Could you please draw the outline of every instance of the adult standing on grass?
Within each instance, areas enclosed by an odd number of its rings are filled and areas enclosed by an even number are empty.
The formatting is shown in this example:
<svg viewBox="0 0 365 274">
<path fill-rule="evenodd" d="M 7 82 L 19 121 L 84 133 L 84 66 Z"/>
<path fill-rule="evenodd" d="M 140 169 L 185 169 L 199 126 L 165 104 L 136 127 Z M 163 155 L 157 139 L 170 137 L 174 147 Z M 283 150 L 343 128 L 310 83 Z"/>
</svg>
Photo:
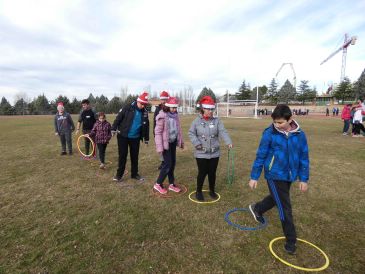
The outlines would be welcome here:
<svg viewBox="0 0 365 274">
<path fill-rule="evenodd" d="M 164 159 L 160 173 L 153 188 L 162 194 L 166 194 L 167 190 L 162 185 L 167 176 L 170 184 L 168 189 L 174 192 L 180 192 L 181 190 L 175 183 L 174 171 L 176 164 L 176 147 L 184 148 L 184 144 L 182 136 L 182 132 L 180 120 L 177 112 L 178 102 L 177 98 L 173 97 L 170 97 L 156 118 L 155 137 L 156 150 Z"/>
<path fill-rule="evenodd" d="M 157 116 L 163 108 L 163 107 L 168 99 L 169 99 L 169 95 L 167 91 L 162 91 L 160 94 L 160 104 L 155 107 L 154 117 L 153 122 L 153 135 L 155 136 L 156 118 Z M 164 163 L 163 156 L 161 155 L 160 159 L 161 163 L 158 168 L 158 170 L 162 170 L 161 169 Z"/>
<path fill-rule="evenodd" d="M 288 105 L 277 105 L 271 116 L 273 120 L 273 124 L 264 130 L 252 169 L 249 183 L 250 189 L 255 189 L 263 167 L 265 171 L 265 178 L 268 184 L 270 194 L 258 203 L 249 205 L 249 208 L 254 218 L 257 222 L 264 223 L 263 214 L 272 208 L 276 205 L 278 209 L 283 231 L 286 239 L 286 243 L 284 247 L 287 253 L 291 254 L 295 254 L 297 237 L 292 214 L 292 208 L 290 198 L 290 188 L 292 183 L 299 179 L 299 189 L 304 192 L 308 189 L 309 171 L 309 161 L 307 140 L 305 134 L 300 128 L 298 123 L 292 119 L 292 114 Z"/>
<path fill-rule="evenodd" d="M 79 134 L 81 124 L 81 122 L 83 127 L 82 129 L 82 133 L 85 134 L 89 134 L 93 128 L 94 125 L 97 119 L 97 115 L 95 111 L 91 108 L 89 99 L 83 99 L 81 103 L 82 105 L 82 109 L 79 116 L 77 126 L 76 135 Z M 85 140 L 85 145 L 86 155 L 89 155 L 90 145 L 90 141 L 87 137 Z M 94 150 L 94 156 L 96 152 L 96 150 Z"/>
<path fill-rule="evenodd" d="M 119 157 L 117 174 L 114 176 L 113 181 L 121 182 L 125 169 L 128 152 L 128 146 L 130 151 L 131 165 L 131 178 L 142 182 L 145 179 L 138 174 L 138 161 L 140 141 L 144 141 L 147 146 L 149 139 L 149 124 L 148 113 L 145 107 L 148 103 L 148 92 L 143 92 L 138 98 L 129 105 L 125 106 L 118 114 L 112 126 L 112 132 L 118 132 L 117 136 Z"/>
<path fill-rule="evenodd" d="M 65 155 L 67 154 L 66 149 L 66 142 L 68 147 L 69 155 L 73 155 L 72 148 L 72 138 L 71 134 L 75 129 L 74 124 L 72 118 L 70 114 L 64 111 L 64 106 L 62 102 L 59 102 L 57 106 L 57 112 L 54 119 L 55 135 L 60 137 L 61 145 L 62 148 L 61 155 Z"/>
<path fill-rule="evenodd" d="M 223 139 L 223 140 L 230 150 L 233 147 L 232 142 L 221 120 L 217 117 L 212 117 L 215 109 L 215 103 L 211 96 L 204 96 L 200 102 L 200 115 L 193 121 L 189 130 L 189 137 L 195 148 L 194 156 L 195 156 L 198 168 L 196 195 L 196 199 L 200 201 L 204 201 L 204 198 L 202 190 L 205 178 L 208 174 L 209 188 L 210 192 L 209 193 L 212 198 L 216 199 L 219 197 L 215 192 L 216 172 L 220 155 L 220 146 L 219 139 Z"/>
</svg>

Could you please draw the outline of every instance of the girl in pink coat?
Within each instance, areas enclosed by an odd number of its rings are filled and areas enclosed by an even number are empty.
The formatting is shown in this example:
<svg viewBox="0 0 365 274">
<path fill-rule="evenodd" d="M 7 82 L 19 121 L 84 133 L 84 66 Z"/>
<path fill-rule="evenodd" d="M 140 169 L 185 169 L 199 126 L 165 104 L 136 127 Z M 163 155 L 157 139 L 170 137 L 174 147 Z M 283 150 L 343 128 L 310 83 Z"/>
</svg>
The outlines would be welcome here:
<svg viewBox="0 0 365 274">
<path fill-rule="evenodd" d="M 153 188 L 162 194 L 166 194 L 167 192 L 163 185 L 164 180 L 168 177 L 169 185 L 168 189 L 175 192 L 180 192 L 181 190 L 175 183 L 174 171 L 176 163 L 176 147 L 184 148 L 184 145 L 182 137 L 181 123 L 177 112 L 178 102 L 177 98 L 173 97 L 170 97 L 163 108 L 156 117 L 155 138 L 156 150 L 164 159 L 160 173 Z"/>
</svg>

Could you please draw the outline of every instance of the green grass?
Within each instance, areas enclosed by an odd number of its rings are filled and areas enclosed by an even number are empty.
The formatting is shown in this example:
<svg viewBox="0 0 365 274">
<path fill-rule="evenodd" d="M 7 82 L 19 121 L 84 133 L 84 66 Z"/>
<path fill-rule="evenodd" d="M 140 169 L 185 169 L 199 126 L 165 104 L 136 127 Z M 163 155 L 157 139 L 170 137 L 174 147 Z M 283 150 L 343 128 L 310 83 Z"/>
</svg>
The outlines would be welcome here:
<svg viewBox="0 0 365 274">
<path fill-rule="evenodd" d="M 151 193 L 152 184 L 158 175 L 156 168 L 160 164 L 152 142 L 148 147 L 140 146 L 140 173 L 146 177 L 146 184 L 137 184 L 128 179 L 122 188 L 110 180 L 116 171 L 117 155 L 116 139 L 114 137 L 107 149 L 107 159 L 113 162 L 105 172 L 95 176 L 99 168 L 82 159 L 76 153 L 72 156 L 59 156 L 60 146 L 59 139 L 53 134 L 53 116 L 0 117 L 0 137 L 1 152 L 0 171 L 0 273 L 217 273 L 300 273 L 276 261 L 267 247 L 271 239 L 283 235 L 276 208 L 266 214 L 270 224 L 264 230 L 252 232 L 240 231 L 228 225 L 224 220 L 224 213 L 235 207 L 246 207 L 250 203 L 263 198 L 268 192 L 266 183 L 261 179 L 257 191 L 251 191 L 247 184 L 252 163 L 262 131 L 269 124 L 270 120 L 223 119 L 232 138 L 235 148 L 235 183 L 230 187 L 226 183 L 227 151 L 223 150 L 217 173 L 217 191 L 223 196 L 217 204 L 199 205 L 188 200 L 188 194 L 194 190 L 197 170 L 187 132 L 193 117 L 183 117 L 183 128 L 187 149 L 177 153 L 176 180 L 190 188 L 187 193 L 173 199 L 161 199 Z M 297 184 L 292 188 L 291 195 L 298 237 L 314 243 L 324 250 L 330 258 L 330 266 L 324 273 L 365 273 L 365 196 L 364 189 L 365 139 L 341 136 L 342 121 L 334 118 L 322 119 L 300 118 L 299 122 L 307 134 L 310 149 L 311 173 L 309 192 L 305 194 L 299 192 Z M 274 245 L 277 252 L 293 263 L 308 267 L 319 267 L 324 261 L 314 249 L 298 244 L 299 254 L 292 258 L 282 252 L 282 241 Z M 249 215 L 236 213 L 231 219 L 253 226 Z"/>
</svg>

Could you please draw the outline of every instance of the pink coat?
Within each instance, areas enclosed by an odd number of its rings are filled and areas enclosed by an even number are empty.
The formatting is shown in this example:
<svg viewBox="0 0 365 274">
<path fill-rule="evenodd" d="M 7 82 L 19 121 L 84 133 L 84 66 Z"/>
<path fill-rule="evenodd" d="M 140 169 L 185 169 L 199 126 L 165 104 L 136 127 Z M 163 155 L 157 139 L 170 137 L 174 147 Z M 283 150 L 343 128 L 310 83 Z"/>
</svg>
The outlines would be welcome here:
<svg viewBox="0 0 365 274">
<path fill-rule="evenodd" d="M 342 111 L 341 118 L 344 120 L 350 120 L 351 118 L 351 110 L 349 106 L 344 106 L 343 110 Z"/>
<path fill-rule="evenodd" d="M 161 110 L 157 116 L 156 117 L 155 138 L 156 151 L 159 153 L 169 149 L 169 123 L 167 115 L 168 114 Z M 177 125 L 176 125 L 178 130 L 177 143 L 178 147 L 183 148 L 183 142 L 181 125 L 180 120 L 178 115 L 177 118 Z"/>
</svg>

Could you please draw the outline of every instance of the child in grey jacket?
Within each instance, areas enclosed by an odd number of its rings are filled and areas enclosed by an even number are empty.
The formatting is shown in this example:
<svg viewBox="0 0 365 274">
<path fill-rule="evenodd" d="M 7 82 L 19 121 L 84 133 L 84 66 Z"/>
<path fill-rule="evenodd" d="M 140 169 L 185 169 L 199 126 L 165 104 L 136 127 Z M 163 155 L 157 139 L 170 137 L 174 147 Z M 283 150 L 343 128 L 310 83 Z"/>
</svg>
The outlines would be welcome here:
<svg viewBox="0 0 365 274">
<path fill-rule="evenodd" d="M 57 106 L 58 111 L 55 116 L 54 123 L 55 131 L 55 135 L 60 137 L 60 138 L 62 149 L 61 155 L 66 155 L 66 141 L 67 143 L 68 148 L 69 152 L 69 155 L 72 155 L 72 141 L 71 132 L 75 130 L 75 127 L 72 118 L 70 114 L 64 111 L 64 107 L 62 102 L 60 102 Z"/>
<path fill-rule="evenodd" d="M 219 118 L 213 117 L 213 113 L 215 108 L 215 101 L 209 96 L 205 96 L 200 100 L 201 114 L 192 123 L 189 132 L 189 137 L 195 148 L 194 155 L 196 159 L 198 167 L 197 185 L 196 194 L 196 199 L 200 201 L 204 201 L 202 190 L 205 178 L 208 174 L 209 188 L 210 192 L 209 193 L 212 198 L 217 199 L 217 195 L 215 192 L 216 170 L 218 165 L 220 153 L 220 148 L 219 139 L 223 139 L 223 140 L 230 150 L 233 147 L 232 142 L 222 122 Z"/>
</svg>

